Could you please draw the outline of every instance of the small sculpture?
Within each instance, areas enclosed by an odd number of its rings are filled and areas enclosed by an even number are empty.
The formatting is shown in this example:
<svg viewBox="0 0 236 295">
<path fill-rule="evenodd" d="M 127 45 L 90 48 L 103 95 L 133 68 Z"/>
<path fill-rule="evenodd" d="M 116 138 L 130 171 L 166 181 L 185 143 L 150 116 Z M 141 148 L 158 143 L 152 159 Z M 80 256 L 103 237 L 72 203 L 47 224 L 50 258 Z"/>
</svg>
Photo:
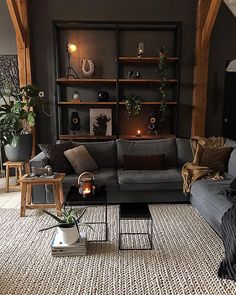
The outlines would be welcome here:
<svg viewBox="0 0 236 295">
<path fill-rule="evenodd" d="M 93 61 L 90 59 L 82 59 L 81 64 L 81 69 L 83 73 L 83 75 L 88 77 L 92 75 L 94 73 L 94 69 L 95 69 Z"/>
<path fill-rule="evenodd" d="M 76 100 L 80 101 L 80 99 L 78 91 L 74 91 L 76 92 L 73 94 L 73 99 Z"/>
<path fill-rule="evenodd" d="M 98 100 L 101 102 L 107 102 L 109 98 L 109 93 L 105 91 L 99 91 L 98 94 Z"/>
<path fill-rule="evenodd" d="M 138 58 L 141 58 L 144 54 L 144 43 L 142 42 L 140 42 L 138 48 Z"/>
<path fill-rule="evenodd" d="M 39 176 L 44 175 L 51 176 L 52 174 L 52 169 L 50 165 L 45 166 L 44 168 L 42 167 L 33 167 L 31 168 L 32 172 L 30 176 Z"/>
</svg>

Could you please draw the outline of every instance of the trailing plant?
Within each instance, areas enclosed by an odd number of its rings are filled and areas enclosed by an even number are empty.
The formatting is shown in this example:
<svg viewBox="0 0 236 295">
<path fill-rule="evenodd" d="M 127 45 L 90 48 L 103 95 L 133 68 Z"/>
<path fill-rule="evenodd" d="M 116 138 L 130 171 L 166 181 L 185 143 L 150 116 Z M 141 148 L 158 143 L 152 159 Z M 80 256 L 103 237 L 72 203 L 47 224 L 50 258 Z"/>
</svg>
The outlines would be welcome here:
<svg viewBox="0 0 236 295">
<path fill-rule="evenodd" d="M 35 124 L 35 119 L 36 115 L 35 110 L 39 108 L 39 107 L 43 109 L 44 113 L 48 115 L 44 110 L 44 108 L 47 104 L 46 100 L 40 96 L 40 92 L 38 88 L 33 85 L 27 85 L 21 88 L 17 88 L 9 83 L 5 83 L 3 89 L 0 90 L 0 98 L 3 100 L 4 104 L 0 106 L 0 145 L 3 146 L 7 144 L 16 145 L 18 139 L 16 135 L 31 133 L 31 129 Z"/>
<path fill-rule="evenodd" d="M 60 218 L 52 213 L 48 211 L 44 210 L 43 211 L 55 220 L 57 221 L 57 224 L 53 225 L 43 229 L 39 230 L 40 232 L 43 231 L 51 229 L 57 227 L 65 228 L 69 228 L 75 226 L 77 227 L 79 233 L 79 231 L 78 226 L 87 226 L 93 229 L 89 224 L 85 223 L 81 223 L 80 221 L 86 211 L 86 208 L 81 209 L 74 209 L 70 208 L 68 209 L 64 208 L 61 212 L 62 214 L 62 218 Z"/>
<path fill-rule="evenodd" d="M 166 98 L 167 92 L 167 80 L 168 72 L 167 53 L 165 47 L 166 46 L 162 46 L 159 51 L 159 55 L 160 61 L 159 61 L 160 79 L 160 85 L 159 90 L 161 94 L 161 100 L 160 111 L 163 112 L 167 110 Z"/>
<path fill-rule="evenodd" d="M 137 117 L 141 110 L 142 99 L 139 97 L 133 94 L 131 94 L 125 98 L 124 101 L 126 106 L 126 110 L 129 117 L 133 117 L 131 116 Z"/>
</svg>

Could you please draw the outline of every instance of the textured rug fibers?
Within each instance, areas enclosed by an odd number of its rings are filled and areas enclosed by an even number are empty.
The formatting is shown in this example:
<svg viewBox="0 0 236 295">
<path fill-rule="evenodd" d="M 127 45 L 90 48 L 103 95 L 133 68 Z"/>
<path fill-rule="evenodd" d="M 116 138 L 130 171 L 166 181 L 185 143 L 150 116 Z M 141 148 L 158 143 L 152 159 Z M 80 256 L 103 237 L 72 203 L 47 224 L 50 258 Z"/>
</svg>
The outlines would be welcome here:
<svg viewBox="0 0 236 295">
<path fill-rule="evenodd" d="M 135 294 L 142 295 L 150 294 L 157 295 L 188 295 L 210 294 L 215 295 L 236 294 L 236 284 L 230 281 L 217 279 L 217 270 L 224 253 L 221 240 L 203 219 L 199 215 L 191 205 L 151 205 L 150 209 L 153 217 L 153 240 L 154 250 L 118 251 L 118 206 L 108 206 L 109 241 L 104 243 L 90 243 L 88 249 L 88 255 L 83 257 L 51 257 L 50 250 L 50 241 L 54 231 L 38 232 L 38 230 L 54 223 L 49 217 L 36 211 L 27 211 L 28 216 L 20 219 L 18 210 L 10 209 L 0 209 L 0 295 L 37 295 L 50 294 L 64 295 L 71 294 L 131 295 Z M 140 222 L 136 225 L 125 223 L 123 229 L 128 230 L 135 226 L 140 230 L 145 230 L 145 224 Z M 135 242 L 128 238 L 124 241 L 129 247 L 133 243 L 140 242 L 141 246 L 145 246 L 146 241 L 141 239 Z M 98 209 L 92 209 L 87 215 L 97 218 L 102 214 Z M 96 228 L 96 234 L 102 234 L 102 228 Z"/>
</svg>

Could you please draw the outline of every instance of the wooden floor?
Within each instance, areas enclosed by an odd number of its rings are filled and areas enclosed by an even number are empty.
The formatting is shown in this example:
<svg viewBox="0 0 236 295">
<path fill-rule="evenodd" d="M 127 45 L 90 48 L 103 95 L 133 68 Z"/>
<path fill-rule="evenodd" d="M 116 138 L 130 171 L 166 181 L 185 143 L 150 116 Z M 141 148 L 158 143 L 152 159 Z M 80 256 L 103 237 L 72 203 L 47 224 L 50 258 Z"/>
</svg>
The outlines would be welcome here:
<svg viewBox="0 0 236 295">
<path fill-rule="evenodd" d="M 5 193 L 5 178 L 0 178 L 0 208 L 20 208 L 20 191 L 12 190 L 11 189 L 9 193 Z M 10 183 L 14 184 L 15 182 L 15 178 L 11 176 Z"/>
</svg>

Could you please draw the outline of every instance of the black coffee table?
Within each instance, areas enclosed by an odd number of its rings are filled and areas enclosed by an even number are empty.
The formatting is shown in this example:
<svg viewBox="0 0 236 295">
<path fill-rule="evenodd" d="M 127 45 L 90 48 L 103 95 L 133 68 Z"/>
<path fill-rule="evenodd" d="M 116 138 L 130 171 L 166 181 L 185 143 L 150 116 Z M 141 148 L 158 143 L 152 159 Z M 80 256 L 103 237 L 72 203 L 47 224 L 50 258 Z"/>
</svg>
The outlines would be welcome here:
<svg viewBox="0 0 236 295">
<path fill-rule="evenodd" d="M 153 246 L 152 244 L 153 222 L 151 214 L 147 203 L 122 203 L 121 205 L 120 203 L 119 216 L 119 250 L 152 250 Z M 122 247 L 122 235 L 147 235 L 149 243 L 149 247 L 145 248 L 130 248 Z M 122 232 L 122 221 L 126 221 L 135 220 L 143 220 L 147 222 L 147 231 L 145 232 Z"/>
<path fill-rule="evenodd" d="M 106 188 L 104 185 L 100 185 L 96 186 L 94 196 L 83 198 L 83 196 L 79 192 L 78 186 L 74 185 L 70 188 L 70 189 L 68 193 L 64 202 L 64 206 L 71 206 L 69 207 L 78 206 L 84 206 L 88 207 L 97 206 L 104 206 L 105 208 L 104 220 L 103 221 L 99 221 L 87 222 L 86 223 L 91 225 L 94 224 L 105 224 L 105 238 L 100 240 L 89 240 L 89 242 L 91 242 L 95 241 L 100 242 L 107 241 L 108 239 L 108 233 L 107 212 L 107 193 Z"/>
</svg>

